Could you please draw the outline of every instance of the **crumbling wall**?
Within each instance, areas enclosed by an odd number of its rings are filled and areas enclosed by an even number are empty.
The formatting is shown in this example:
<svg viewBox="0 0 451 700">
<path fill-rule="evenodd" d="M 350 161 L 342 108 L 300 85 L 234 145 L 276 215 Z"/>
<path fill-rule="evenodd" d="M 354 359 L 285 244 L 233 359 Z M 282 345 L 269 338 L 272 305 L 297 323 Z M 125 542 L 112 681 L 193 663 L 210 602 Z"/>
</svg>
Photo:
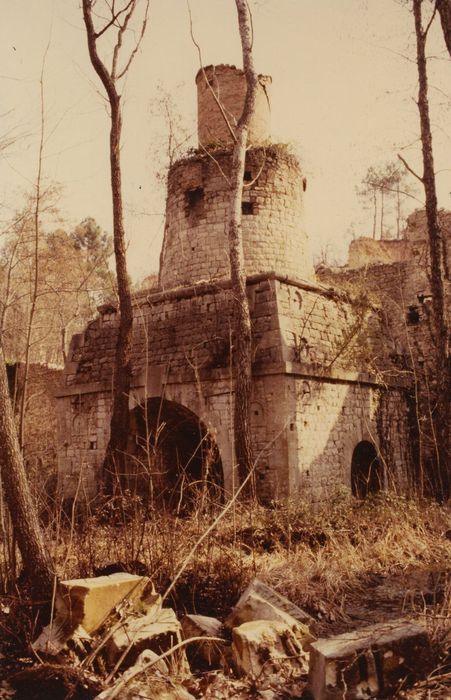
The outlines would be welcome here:
<svg viewBox="0 0 451 700">
<path fill-rule="evenodd" d="M 233 131 L 242 113 L 247 88 L 244 72 L 234 66 L 225 65 L 207 67 L 199 70 L 196 77 L 198 104 L 198 137 L 199 143 L 206 147 L 212 144 L 224 146 L 233 144 L 233 139 L 223 114 L 225 114 Z M 254 146 L 268 143 L 270 138 L 270 114 L 269 91 L 272 81 L 270 76 L 259 75 L 255 106 L 249 127 L 248 138 L 248 143 Z M 223 110 L 218 106 L 219 101 Z"/>
<path fill-rule="evenodd" d="M 319 275 L 323 282 L 348 291 L 365 286 L 379 306 L 380 328 L 378 342 L 379 348 L 386 347 L 391 366 L 386 366 L 376 357 L 375 365 L 383 381 L 401 380 L 409 389 L 407 405 L 399 419 L 402 423 L 409 422 L 409 446 L 411 450 L 409 468 L 405 472 L 413 489 L 419 483 L 418 476 L 421 471 L 425 474 L 433 463 L 436 448 L 432 419 L 435 408 L 436 377 L 435 372 L 435 349 L 432 314 L 432 301 L 429 278 L 428 249 L 424 234 L 424 216 L 422 212 L 416 212 L 406 231 L 412 257 L 401 262 L 389 264 L 372 264 L 360 269 L 320 270 Z M 398 423 L 395 419 L 383 423 L 379 431 L 386 436 L 387 442 L 393 442 Z M 444 279 L 446 309 L 450 308 L 451 286 L 445 274 Z M 444 250 L 448 250 L 451 237 L 448 229 L 444 229 Z"/>
<path fill-rule="evenodd" d="M 388 264 L 405 260 L 411 257 L 412 253 L 412 245 L 410 241 L 406 240 L 378 240 L 362 237 L 351 241 L 348 253 L 348 267 L 352 269 L 363 267 L 367 265 L 382 264 Z"/>
</svg>

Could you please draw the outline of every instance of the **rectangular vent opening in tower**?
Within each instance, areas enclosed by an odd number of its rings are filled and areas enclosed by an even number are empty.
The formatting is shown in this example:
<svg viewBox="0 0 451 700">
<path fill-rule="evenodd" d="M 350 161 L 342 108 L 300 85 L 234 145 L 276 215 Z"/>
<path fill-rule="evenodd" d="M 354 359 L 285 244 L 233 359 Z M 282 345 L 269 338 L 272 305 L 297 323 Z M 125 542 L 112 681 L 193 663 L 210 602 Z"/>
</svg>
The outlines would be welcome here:
<svg viewBox="0 0 451 700">
<path fill-rule="evenodd" d="M 252 202 L 243 201 L 242 204 L 242 214 L 245 215 L 250 215 L 254 214 L 254 203 Z"/>
<path fill-rule="evenodd" d="M 204 190 L 200 187 L 199 187 L 185 191 L 186 212 L 187 216 L 200 217 L 204 212 Z"/>
</svg>

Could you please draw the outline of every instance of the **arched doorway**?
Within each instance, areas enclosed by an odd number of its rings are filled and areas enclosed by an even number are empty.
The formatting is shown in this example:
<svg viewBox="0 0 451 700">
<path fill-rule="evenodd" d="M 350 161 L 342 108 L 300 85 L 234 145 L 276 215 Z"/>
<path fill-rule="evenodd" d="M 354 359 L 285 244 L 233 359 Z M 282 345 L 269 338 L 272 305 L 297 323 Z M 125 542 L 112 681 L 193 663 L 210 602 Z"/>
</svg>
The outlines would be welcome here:
<svg viewBox="0 0 451 700">
<path fill-rule="evenodd" d="M 131 456 L 128 473 L 129 487 L 152 503 L 165 506 L 177 512 L 184 512 L 200 505 L 222 501 L 223 493 L 223 473 L 221 460 L 217 444 L 205 425 L 196 415 L 184 406 L 158 397 L 149 399 L 132 411 L 129 452 Z"/>
<path fill-rule="evenodd" d="M 378 458 L 376 449 L 374 445 L 367 441 L 361 441 L 355 448 L 352 455 L 351 472 L 351 483 L 353 495 L 359 498 L 365 498 L 371 493 L 375 493 L 381 490 L 383 483 L 383 473 L 381 464 Z"/>
</svg>

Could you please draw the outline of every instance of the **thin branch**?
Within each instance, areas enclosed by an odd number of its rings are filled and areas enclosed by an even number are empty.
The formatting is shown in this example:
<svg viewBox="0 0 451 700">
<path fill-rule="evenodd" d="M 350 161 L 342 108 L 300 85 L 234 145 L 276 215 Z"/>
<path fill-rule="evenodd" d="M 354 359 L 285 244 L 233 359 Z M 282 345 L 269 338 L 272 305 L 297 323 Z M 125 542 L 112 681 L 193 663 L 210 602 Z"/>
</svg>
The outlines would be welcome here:
<svg viewBox="0 0 451 700">
<path fill-rule="evenodd" d="M 408 192 L 403 190 L 397 189 L 392 188 L 385 186 L 381 188 L 375 183 L 371 181 L 368 181 L 368 184 L 372 186 L 375 189 L 382 189 L 386 192 L 391 192 L 398 193 L 411 198 L 423 205 L 424 205 L 424 201 L 420 199 Z"/>
<path fill-rule="evenodd" d="M 95 38 L 97 39 L 103 35 L 116 21 L 120 15 L 127 11 L 130 6 L 135 0 L 130 0 L 127 6 L 119 10 L 115 15 L 114 10 L 114 2 L 110 9 L 113 15 L 111 20 L 99 31 L 95 33 Z"/>
<path fill-rule="evenodd" d="M 118 74 L 117 79 L 119 80 L 129 69 L 131 64 L 134 59 L 136 54 L 139 49 L 141 43 L 145 33 L 147 22 L 148 16 L 148 12 L 150 0 L 147 0 L 144 18 L 142 23 L 140 35 L 134 49 L 133 50 L 126 65 L 122 71 Z"/>
<path fill-rule="evenodd" d="M 433 12 L 429 21 L 424 31 L 423 32 L 423 36 L 425 40 L 426 38 L 437 11 L 437 0 L 434 4 L 434 7 Z"/>
<path fill-rule="evenodd" d="M 422 183 L 424 182 L 423 177 L 419 176 L 409 165 L 403 157 L 399 154 L 396 155 L 403 164 L 408 171 Z"/>
</svg>

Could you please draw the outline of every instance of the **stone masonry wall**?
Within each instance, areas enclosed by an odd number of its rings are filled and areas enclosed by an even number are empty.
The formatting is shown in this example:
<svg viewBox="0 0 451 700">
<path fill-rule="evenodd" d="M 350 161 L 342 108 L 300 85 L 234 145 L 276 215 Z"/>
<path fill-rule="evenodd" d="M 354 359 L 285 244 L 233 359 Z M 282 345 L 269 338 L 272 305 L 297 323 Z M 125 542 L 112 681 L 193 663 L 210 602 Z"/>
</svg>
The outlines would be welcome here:
<svg viewBox="0 0 451 700">
<path fill-rule="evenodd" d="M 230 277 L 228 249 L 227 222 L 230 194 L 225 176 L 230 173 L 231 155 L 227 152 L 213 152 L 214 160 L 203 153 L 172 165 L 168 178 L 168 192 L 165 233 L 161 258 L 160 286 L 165 289 L 207 280 Z M 298 279 L 313 279 L 313 269 L 303 222 L 303 178 L 297 160 L 282 147 L 273 146 L 267 149 L 255 149 L 247 153 L 245 177 L 249 178 L 249 188 L 244 181 L 242 227 L 246 275 L 272 271 Z"/>
<path fill-rule="evenodd" d="M 289 494 L 307 498 L 321 498 L 334 483 L 349 484 L 352 451 L 363 435 L 379 446 L 379 399 L 377 379 L 371 375 L 371 364 L 362 364 L 362 358 L 372 350 L 361 342 L 371 322 L 344 297 L 339 296 L 327 289 L 288 281 L 272 275 L 259 275 L 249 280 L 248 292 L 253 328 L 254 381 L 251 417 L 254 453 L 258 456 L 257 479 L 260 496 L 265 500 Z M 148 398 L 160 397 L 184 406 L 197 415 L 216 439 L 221 454 L 226 491 L 231 492 L 238 481 L 233 469 L 232 443 L 233 387 L 229 374 L 232 306 L 230 282 L 224 281 L 216 284 L 202 284 L 170 292 L 141 295 L 135 307 L 133 356 L 133 391 L 130 408 Z M 65 436 L 61 461 L 66 494 L 70 484 L 73 494 L 81 478 L 85 492 L 93 495 L 109 432 L 109 394 L 117 326 L 115 314 L 108 307 L 73 344 L 66 382 L 66 395 L 61 404 L 61 434 Z M 392 469 L 401 474 L 404 465 L 399 444 L 392 448 Z M 402 389 L 392 388 L 387 393 L 397 397 L 395 404 L 402 407 L 404 400 Z M 408 443 L 403 427 L 398 437 Z"/>
<path fill-rule="evenodd" d="M 431 422 L 435 404 L 435 374 L 434 365 L 435 349 L 433 337 L 432 313 L 425 238 L 412 236 L 412 257 L 402 262 L 391 264 L 373 264 L 360 269 L 323 273 L 323 280 L 348 289 L 365 286 L 380 305 L 381 334 L 388 351 L 388 359 L 392 362 L 391 376 L 397 377 L 410 387 L 408 406 L 404 412 L 404 418 L 409 418 L 411 426 L 410 446 L 413 453 L 411 463 L 427 471 L 427 465 L 433 463 L 435 453 L 434 432 Z M 384 433 L 389 438 L 394 435 L 396 421 L 385 422 Z M 451 286 L 445 278 L 446 309 L 450 308 Z M 415 483 L 415 474 L 410 472 L 411 481 Z"/>
<path fill-rule="evenodd" d="M 59 462 L 59 488 L 66 498 L 78 498 L 79 502 L 88 503 L 96 495 L 101 478 L 101 469 L 109 437 L 109 426 L 111 406 L 111 393 L 107 391 L 92 390 L 87 392 L 82 391 L 70 393 L 64 392 L 60 395 L 58 404 Z"/>
</svg>

